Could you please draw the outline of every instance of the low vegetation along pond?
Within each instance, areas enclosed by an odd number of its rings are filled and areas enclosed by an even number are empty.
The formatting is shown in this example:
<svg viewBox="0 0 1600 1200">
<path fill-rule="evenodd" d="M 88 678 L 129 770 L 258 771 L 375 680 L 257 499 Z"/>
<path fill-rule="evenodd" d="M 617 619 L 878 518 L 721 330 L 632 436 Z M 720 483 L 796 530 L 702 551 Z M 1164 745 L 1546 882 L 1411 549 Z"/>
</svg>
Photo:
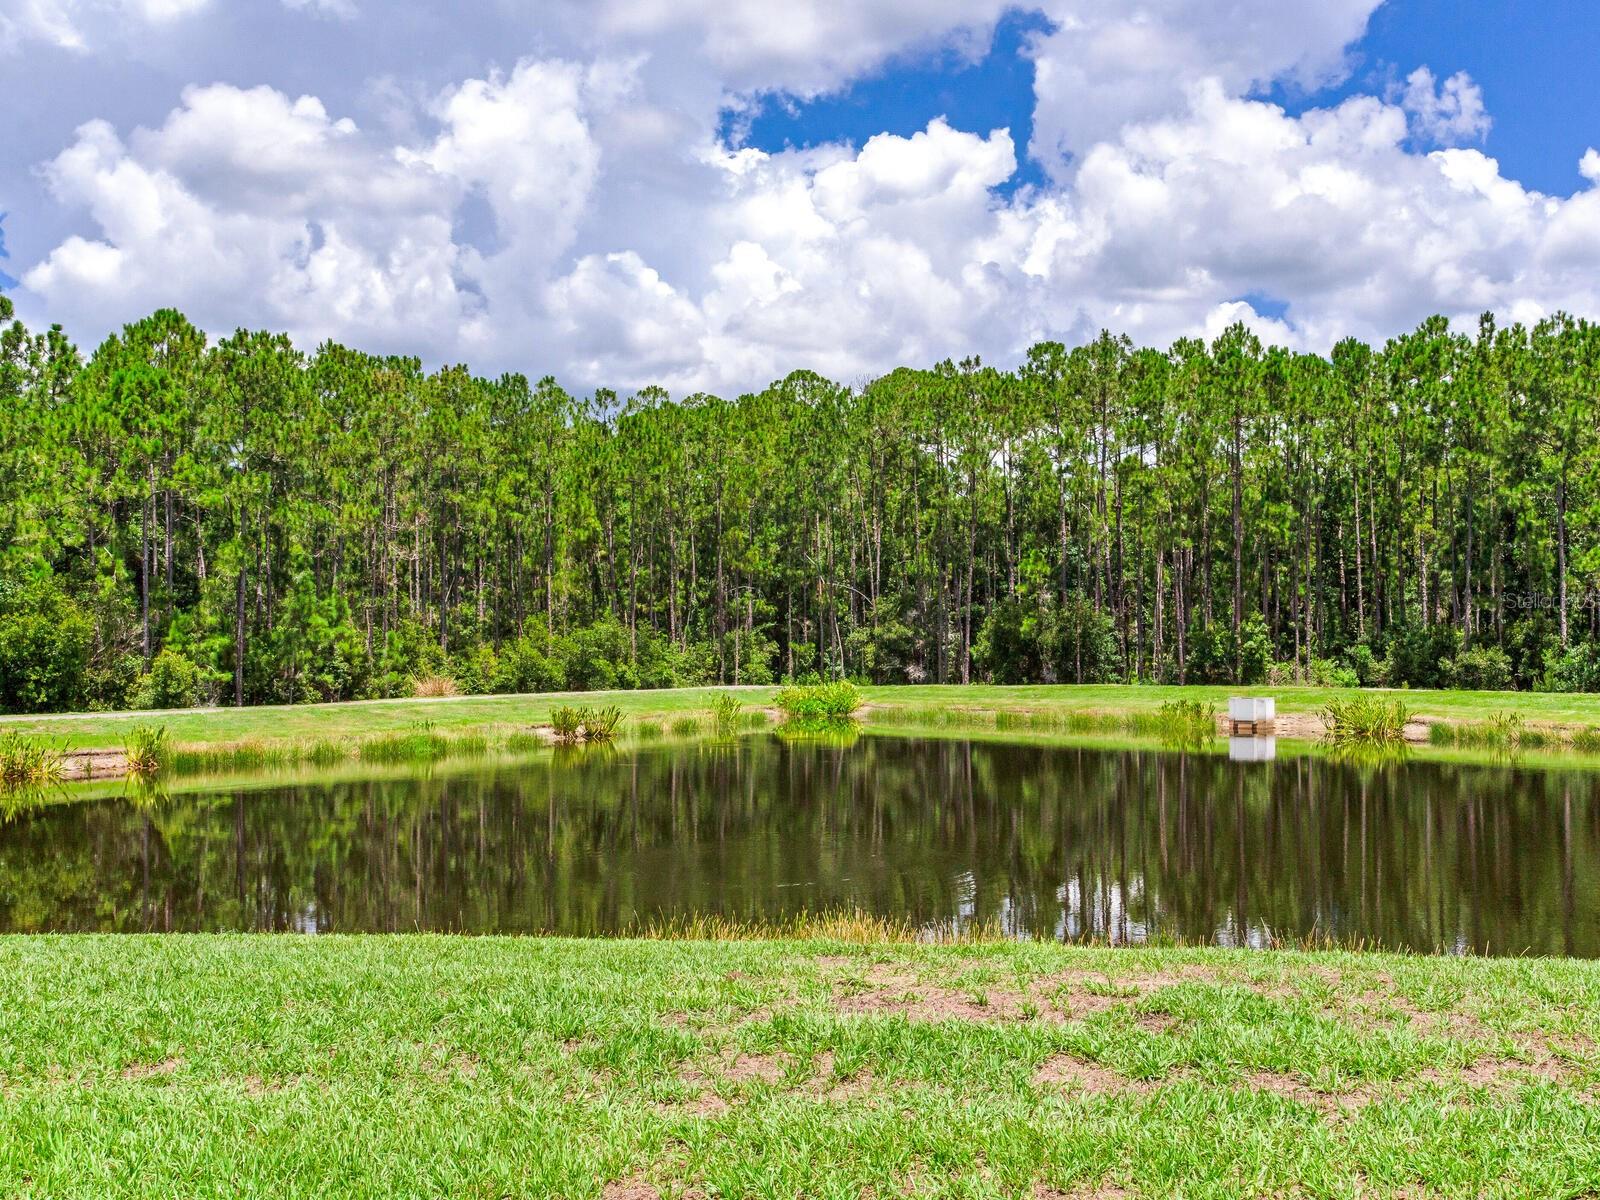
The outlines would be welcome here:
<svg viewBox="0 0 1600 1200">
<path fill-rule="evenodd" d="M 408 777 L 225 789 L 143 803 L 130 799 L 55 804 L 15 815 L 0 828 L 0 930 L 242 930 L 622 933 L 702 915 L 775 922 L 801 913 L 851 908 L 936 929 L 988 926 L 1021 937 L 1266 945 L 1311 940 L 1425 950 L 1600 956 L 1600 774 L 1553 766 L 1353 765 L 1307 754 L 1245 764 L 1214 755 L 873 736 L 835 746 L 760 734 L 721 744 L 654 745 L 472 765 Z"/>
</svg>

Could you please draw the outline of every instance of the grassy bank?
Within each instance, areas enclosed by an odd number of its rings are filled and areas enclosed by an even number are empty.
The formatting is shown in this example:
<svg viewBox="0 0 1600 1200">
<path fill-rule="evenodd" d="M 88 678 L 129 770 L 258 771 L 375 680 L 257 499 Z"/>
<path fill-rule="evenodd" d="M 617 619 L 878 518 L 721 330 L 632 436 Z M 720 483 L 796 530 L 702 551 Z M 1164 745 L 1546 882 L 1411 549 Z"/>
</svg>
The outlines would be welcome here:
<svg viewBox="0 0 1600 1200">
<path fill-rule="evenodd" d="M 121 749 L 136 726 L 164 724 L 176 746 L 192 750 L 250 743 L 264 746 L 410 735 L 422 724 L 438 736 L 473 735 L 502 740 L 550 722 L 552 710 L 570 704 L 616 705 L 630 726 L 644 720 L 668 731 L 674 721 L 708 723 L 717 696 L 731 691 L 748 705 L 770 706 L 776 688 L 699 688 L 644 691 L 386 700 L 336 704 L 200 710 L 159 713 L 104 713 L 0 718 L 0 730 L 47 737 L 53 745 L 72 750 Z M 1118 685 L 940 686 L 864 687 L 868 723 L 931 725 L 969 719 L 1021 728 L 1031 725 L 1071 732 L 1114 732 L 1123 719 L 1155 718 L 1163 706 L 1186 700 L 1223 709 L 1230 694 L 1272 695 L 1283 716 L 1314 716 L 1339 699 L 1372 694 L 1345 689 L 1122 686 Z M 1421 719 L 1463 724 L 1486 723 L 1503 713 L 1520 714 L 1527 729 L 1600 727 L 1600 695 L 1417 690 L 1394 693 Z"/>
<path fill-rule="evenodd" d="M 659 1196 L 1575 1196 L 1600 1190 L 1600 965 L 1559 961 L 1435 959 L 1329 953 L 1066 949 L 1058 946 L 464 939 L 420 937 L 314 939 L 251 937 L 0 938 L 0 1194 L 28 1196 L 564 1196 L 638 1200 Z"/>
</svg>

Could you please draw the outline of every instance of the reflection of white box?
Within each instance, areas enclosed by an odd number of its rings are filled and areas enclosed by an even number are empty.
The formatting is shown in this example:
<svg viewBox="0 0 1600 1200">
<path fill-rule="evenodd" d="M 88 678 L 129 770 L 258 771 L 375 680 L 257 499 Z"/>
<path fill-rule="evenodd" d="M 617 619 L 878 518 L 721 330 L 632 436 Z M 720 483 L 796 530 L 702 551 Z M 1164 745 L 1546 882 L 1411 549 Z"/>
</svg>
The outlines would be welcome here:
<svg viewBox="0 0 1600 1200">
<path fill-rule="evenodd" d="M 1236 722 L 1255 722 L 1275 719 L 1275 700 L 1271 698 L 1245 697 L 1231 697 L 1229 701 L 1229 720 Z"/>
<path fill-rule="evenodd" d="M 1276 752 L 1276 737 L 1229 737 L 1229 757 L 1232 762 L 1270 762 L 1275 760 Z"/>
</svg>

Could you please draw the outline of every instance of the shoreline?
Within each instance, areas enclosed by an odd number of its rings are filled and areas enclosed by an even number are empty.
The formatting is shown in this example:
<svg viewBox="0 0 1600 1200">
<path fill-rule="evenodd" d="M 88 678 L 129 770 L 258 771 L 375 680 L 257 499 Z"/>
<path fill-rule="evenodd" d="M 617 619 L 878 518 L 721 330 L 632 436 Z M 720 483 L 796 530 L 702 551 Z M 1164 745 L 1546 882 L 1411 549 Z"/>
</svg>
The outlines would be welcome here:
<svg viewBox="0 0 1600 1200">
<path fill-rule="evenodd" d="M 383 699 L 332 704 L 105 713 L 0 716 L 0 730 L 39 738 L 63 752 L 66 781 L 115 779 L 127 775 L 124 741 L 137 725 L 166 726 L 178 751 L 199 754 L 249 750 L 268 756 L 314 745 L 344 745 L 348 753 L 367 740 L 423 734 L 445 738 L 481 738 L 502 742 L 551 742 L 550 711 L 561 704 L 614 705 L 623 711 L 625 727 L 709 721 L 711 705 L 718 695 L 734 695 L 751 711 L 773 716 L 771 685 L 635 691 Z M 1060 734 L 1116 732 L 1116 723 L 1153 716 L 1162 704 L 1181 699 L 1214 705 L 1219 737 L 1226 737 L 1225 702 L 1229 695 L 1268 695 L 1279 702 L 1274 735 L 1288 741 L 1317 742 L 1327 730 L 1320 712 L 1330 700 L 1361 695 L 1400 698 L 1414 713 L 1403 734 L 1410 747 L 1429 746 L 1434 725 L 1473 727 L 1504 713 L 1518 713 L 1545 745 L 1525 747 L 1528 753 L 1571 752 L 1560 743 L 1578 733 L 1600 734 L 1600 696 L 1544 693 L 1486 693 L 1360 689 L 1183 687 L 1144 685 L 900 685 L 862 687 L 864 725 L 884 730 L 919 726 L 1029 729 Z"/>
</svg>

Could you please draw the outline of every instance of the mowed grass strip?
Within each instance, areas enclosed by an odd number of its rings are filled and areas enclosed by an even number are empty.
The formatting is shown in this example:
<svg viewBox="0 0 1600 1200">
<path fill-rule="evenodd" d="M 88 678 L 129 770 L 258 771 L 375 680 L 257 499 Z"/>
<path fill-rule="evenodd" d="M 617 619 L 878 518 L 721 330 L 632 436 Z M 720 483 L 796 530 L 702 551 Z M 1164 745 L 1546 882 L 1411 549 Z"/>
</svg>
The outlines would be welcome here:
<svg viewBox="0 0 1600 1200">
<path fill-rule="evenodd" d="M 135 726 L 164 724 L 175 746 L 192 749 L 253 743 L 333 741 L 412 732 L 422 723 L 443 735 L 477 733 L 500 736 L 549 723 L 553 708 L 576 703 L 621 709 L 626 723 L 694 718 L 708 723 L 718 696 L 730 692 L 751 708 L 771 706 L 776 687 L 706 687 L 637 691 L 397 699 L 328 704 L 207 709 L 160 713 L 98 713 L 0 717 L 0 731 L 43 736 L 54 746 L 74 750 L 122 748 Z M 862 688 L 869 725 L 877 709 L 906 718 L 940 713 L 977 714 L 988 720 L 995 714 L 1101 717 L 1154 716 L 1163 705 L 1186 700 L 1223 709 L 1230 695 L 1271 695 L 1282 715 L 1315 715 L 1334 701 L 1366 695 L 1398 696 L 1418 718 L 1464 723 L 1481 722 L 1508 711 L 1522 715 L 1529 726 L 1600 727 L 1600 695 L 1415 690 L 1380 692 L 1336 688 L 1118 685 L 977 685 L 879 686 Z"/>
<path fill-rule="evenodd" d="M 1082 949 L 1020 944 L 866 945 L 832 942 L 205 936 L 0 939 L 0 1196 L 256 1196 L 873 1197 L 1304 1196 L 1577 1196 L 1600 1191 L 1600 965 L 1570 961 L 1451 959 L 1332 953 Z"/>
</svg>

